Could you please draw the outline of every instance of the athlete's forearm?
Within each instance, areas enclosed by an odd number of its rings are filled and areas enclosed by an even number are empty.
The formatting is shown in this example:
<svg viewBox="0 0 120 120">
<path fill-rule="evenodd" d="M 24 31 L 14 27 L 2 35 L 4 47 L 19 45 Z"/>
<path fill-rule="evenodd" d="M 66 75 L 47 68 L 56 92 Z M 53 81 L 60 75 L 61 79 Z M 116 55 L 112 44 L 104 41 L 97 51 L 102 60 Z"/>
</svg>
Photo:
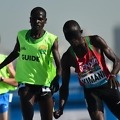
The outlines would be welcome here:
<svg viewBox="0 0 120 120">
<path fill-rule="evenodd" d="M 10 63 L 17 58 L 19 54 L 15 53 L 16 52 L 11 52 L 9 56 L 0 64 L 0 69 L 2 69 L 2 68 Z"/>
<path fill-rule="evenodd" d="M 59 103 L 59 110 L 62 110 L 63 112 L 64 108 L 66 101 L 63 99 L 61 99 Z"/>
<path fill-rule="evenodd" d="M 4 82 L 10 85 L 17 87 L 18 85 L 17 81 L 13 78 L 2 78 L 1 76 L 0 81 L 3 82 Z"/>
<path fill-rule="evenodd" d="M 69 93 L 68 90 L 64 90 L 62 87 L 62 85 L 59 92 L 60 96 L 59 107 L 60 110 L 63 110 L 68 98 Z"/>
</svg>

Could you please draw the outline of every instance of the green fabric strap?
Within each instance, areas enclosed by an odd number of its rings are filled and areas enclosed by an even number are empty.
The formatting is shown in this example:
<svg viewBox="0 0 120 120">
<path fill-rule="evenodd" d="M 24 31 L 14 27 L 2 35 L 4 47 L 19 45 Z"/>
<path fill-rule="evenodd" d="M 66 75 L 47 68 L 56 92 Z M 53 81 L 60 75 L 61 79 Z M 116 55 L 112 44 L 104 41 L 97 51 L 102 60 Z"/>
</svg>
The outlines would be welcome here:
<svg viewBox="0 0 120 120">
<path fill-rule="evenodd" d="M 69 47 L 71 55 L 73 56 L 76 61 L 76 56 L 71 46 L 70 45 L 70 49 Z"/>
<path fill-rule="evenodd" d="M 93 51 L 93 46 L 91 45 L 89 36 L 86 36 L 85 39 L 87 43 L 89 48 Z"/>
</svg>

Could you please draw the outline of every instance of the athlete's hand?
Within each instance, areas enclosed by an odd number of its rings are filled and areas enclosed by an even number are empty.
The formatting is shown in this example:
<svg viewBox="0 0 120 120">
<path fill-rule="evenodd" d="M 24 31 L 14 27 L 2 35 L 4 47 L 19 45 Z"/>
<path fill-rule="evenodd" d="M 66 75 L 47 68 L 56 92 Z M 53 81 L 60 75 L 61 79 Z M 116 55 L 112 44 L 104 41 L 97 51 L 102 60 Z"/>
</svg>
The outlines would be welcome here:
<svg viewBox="0 0 120 120">
<path fill-rule="evenodd" d="M 54 118 L 57 119 L 63 114 L 63 110 L 56 110 L 53 115 L 54 115 Z"/>
<path fill-rule="evenodd" d="M 112 88 L 118 89 L 118 88 L 120 85 L 119 81 L 117 80 L 115 75 L 110 75 L 108 79 L 111 87 Z"/>
<path fill-rule="evenodd" d="M 51 83 L 50 87 L 52 94 L 58 91 L 59 89 L 59 77 L 60 79 L 59 75 L 56 75 L 52 82 Z"/>
</svg>

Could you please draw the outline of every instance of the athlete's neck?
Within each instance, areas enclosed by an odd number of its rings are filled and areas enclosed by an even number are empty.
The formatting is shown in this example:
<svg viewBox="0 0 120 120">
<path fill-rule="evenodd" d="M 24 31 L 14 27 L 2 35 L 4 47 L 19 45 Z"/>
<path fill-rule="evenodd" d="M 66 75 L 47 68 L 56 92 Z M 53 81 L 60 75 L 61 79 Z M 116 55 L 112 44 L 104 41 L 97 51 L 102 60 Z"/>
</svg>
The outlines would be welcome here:
<svg viewBox="0 0 120 120">
<path fill-rule="evenodd" d="M 84 42 L 76 47 L 74 48 L 73 49 L 77 57 L 83 57 L 87 54 L 88 50 L 87 44 L 86 43 L 84 39 L 85 38 L 82 38 Z"/>
<path fill-rule="evenodd" d="M 44 30 L 40 31 L 33 31 L 31 30 L 30 36 L 34 39 L 38 39 L 42 37 L 44 35 L 45 31 Z"/>
</svg>

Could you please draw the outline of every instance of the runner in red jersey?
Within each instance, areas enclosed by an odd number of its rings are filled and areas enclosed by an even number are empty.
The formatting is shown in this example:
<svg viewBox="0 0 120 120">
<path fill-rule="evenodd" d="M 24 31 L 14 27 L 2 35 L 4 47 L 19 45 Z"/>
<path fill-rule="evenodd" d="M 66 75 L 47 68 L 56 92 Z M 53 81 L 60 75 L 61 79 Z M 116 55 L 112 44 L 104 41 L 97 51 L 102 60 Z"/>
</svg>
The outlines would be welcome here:
<svg viewBox="0 0 120 120">
<path fill-rule="evenodd" d="M 91 119 L 94 120 L 104 120 L 104 107 L 103 102 L 107 105 L 111 112 L 119 119 L 120 119 L 120 93 L 118 89 L 119 84 L 116 78 L 117 75 L 120 69 L 120 61 L 113 51 L 106 43 L 104 39 L 97 35 L 89 36 L 82 36 L 82 31 L 79 25 L 76 21 L 72 20 L 69 20 L 64 24 L 63 31 L 66 39 L 70 44 L 71 45 L 65 53 L 63 54 L 61 62 L 62 66 L 62 84 L 60 90 L 60 95 L 59 108 L 56 112 L 55 110 L 54 116 L 56 119 L 60 117 L 63 113 L 63 110 L 66 102 L 69 95 L 69 87 L 70 73 L 71 75 L 70 68 L 72 67 L 76 69 L 74 70 L 78 73 L 78 77 L 81 85 L 83 86 L 84 90 L 85 100 L 87 104 L 87 108 Z M 105 57 L 107 57 L 112 63 L 113 61 L 113 66 L 111 71 L 108 69 L 105 61 Z"/>
</svg>

